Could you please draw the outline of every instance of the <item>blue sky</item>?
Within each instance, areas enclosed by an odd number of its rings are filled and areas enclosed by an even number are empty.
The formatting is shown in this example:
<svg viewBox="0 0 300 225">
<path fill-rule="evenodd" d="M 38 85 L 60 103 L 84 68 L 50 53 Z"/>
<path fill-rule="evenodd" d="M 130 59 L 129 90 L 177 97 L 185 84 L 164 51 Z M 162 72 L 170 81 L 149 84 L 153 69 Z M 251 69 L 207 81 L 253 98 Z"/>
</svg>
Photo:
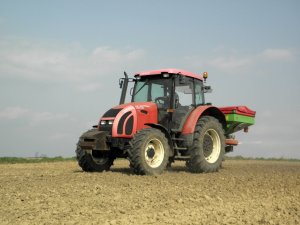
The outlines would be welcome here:
<svg viewBox="0 0 300 225">
<path fill-rule="evenodd" d="M 73 156 L 77 140 L 80 134 L 96 123 L 104 112 L 119 102 L 120 90 L 117 82 L 125 70 L 130 74 L 143 70 L 166 68 L 178 68 L 197 73 L 209 71 L 208 84 L 213 87 L 213 93 L 206 98 L 216 106 L 239 105 L 246 105 L 257 112 L 257 124 L 250 128 L 248 135 L 242 132 L 236 134 L 241 143 L 232 154 L 257 157 L 287 157 L 300 158 L 300 100 L 300 54 L 300 1 L 287 0 L 245 1 L 230 0 L 226 1 L 114 1 L 32 1 L 8 1 L 0 0 L 0 156 L 33 156 L 37 155 L 58 156 Z"/>
</svg>

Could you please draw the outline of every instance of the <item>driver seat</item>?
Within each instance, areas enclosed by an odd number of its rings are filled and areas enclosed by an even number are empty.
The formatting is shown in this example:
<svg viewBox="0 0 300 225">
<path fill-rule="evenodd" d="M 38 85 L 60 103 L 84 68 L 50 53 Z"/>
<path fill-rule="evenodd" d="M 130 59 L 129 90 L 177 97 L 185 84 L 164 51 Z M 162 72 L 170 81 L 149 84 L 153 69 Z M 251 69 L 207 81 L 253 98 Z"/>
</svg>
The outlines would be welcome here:
<svg viewBox="0 0 300 225">
<path fill-rule="evenodd" d="M 161 98 L 164 98 L 164 102 L 162 103 L 156 101 L 157 106 L 158 110 L 158 123 L 166 127 L 167 127 L 168 123 L 168 114 L 167 110 L 169 107 L 169 97 L 167 96 L 165 96 Z"/>
</svg>

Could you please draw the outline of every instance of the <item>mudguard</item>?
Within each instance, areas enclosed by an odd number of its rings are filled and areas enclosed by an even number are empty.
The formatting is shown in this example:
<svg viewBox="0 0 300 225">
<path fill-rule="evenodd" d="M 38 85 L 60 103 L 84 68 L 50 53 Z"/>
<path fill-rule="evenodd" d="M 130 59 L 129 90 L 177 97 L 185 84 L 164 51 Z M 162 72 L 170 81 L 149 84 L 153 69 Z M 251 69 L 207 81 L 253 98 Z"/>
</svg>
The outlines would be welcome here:
<svg viewBox="0 0 300 225">
<path fill-rule="evenodd" d="M 225 128 L 226 126 L 226 122 L 224 114 L 217 107 L 211 106 L 200 106 L 198 107 L 192 111 L 186 120 L 183 126 L 182 130 L 182 134 L 186 135 L 187 134 L 192 134 L 194 133 L 197 122 L 202 115 L 209 115 L 214 117 L 218 119 Z"/>
</svg>

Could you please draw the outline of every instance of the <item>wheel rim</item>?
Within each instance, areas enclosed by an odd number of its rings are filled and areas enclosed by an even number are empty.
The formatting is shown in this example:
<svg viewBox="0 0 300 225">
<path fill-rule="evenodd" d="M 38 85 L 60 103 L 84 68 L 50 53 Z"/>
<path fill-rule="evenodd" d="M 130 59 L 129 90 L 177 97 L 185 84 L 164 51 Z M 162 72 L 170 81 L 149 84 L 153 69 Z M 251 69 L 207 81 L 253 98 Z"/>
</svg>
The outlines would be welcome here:
<svg viewBox="0 0 300 225">
<path fill-rule="evenodd" d="M 164 157 L 164 149 L 163 145 L 161 141 L 157 139 L 151 139 L 147 144 L 145 150 L 145 158 L 146 162 L 150 167 L 155 168 L 159 167 L 163 161 Z"/>
<path fill-rule="evenodd" d="M 203 146 L 204 156 L 207 162 L 211 163 L 215 163 L 218 159 L 221 151 L 221 143 L 219 134 L 213 129 L 210 129 L 205 132 L 204 137 Z"/>
</svg>

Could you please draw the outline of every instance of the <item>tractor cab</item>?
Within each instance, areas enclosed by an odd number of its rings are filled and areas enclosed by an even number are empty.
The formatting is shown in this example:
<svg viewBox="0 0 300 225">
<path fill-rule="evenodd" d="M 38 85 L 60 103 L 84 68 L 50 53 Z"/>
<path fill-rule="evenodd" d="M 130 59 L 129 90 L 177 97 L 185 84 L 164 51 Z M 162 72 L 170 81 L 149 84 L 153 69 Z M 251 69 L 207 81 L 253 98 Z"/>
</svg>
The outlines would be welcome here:
<svg viewBox="0 0 300 225">
<path fill-rule="evenodd" d="M 132 102 L 152 102 L 157 105 L 158 113 L 158 123 L 171 130 L 181 130 L 185 120 L 192 111 L 197 107 L 205 104 L 204 97 L 204 91 L 203 77 L 183 70 L 167 69 L 163 70 L 142 72 L 135 75 L 135 83 L 132 95 Z"/>
</svg>

